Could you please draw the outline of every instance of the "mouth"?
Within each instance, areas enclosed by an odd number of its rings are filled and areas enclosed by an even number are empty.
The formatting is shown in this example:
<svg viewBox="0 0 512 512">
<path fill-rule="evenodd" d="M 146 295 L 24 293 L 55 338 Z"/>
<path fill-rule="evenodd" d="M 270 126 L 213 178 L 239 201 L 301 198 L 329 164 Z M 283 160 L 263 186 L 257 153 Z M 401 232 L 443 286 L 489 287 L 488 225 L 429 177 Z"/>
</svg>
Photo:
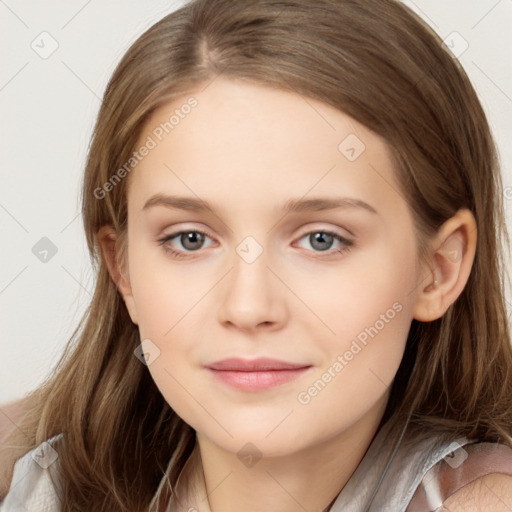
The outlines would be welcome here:
<svg viewBox="0 0 512 512">
<path fill-rule="evenodd" d="M 253 360 L 249 360 L 237 358 L 233 358 L 215 362 L 204 367 L 218 380 L 234 388 L 246 391 L 258 391 L 274 387 L 292 381 L 305 373 L 312 365 L 294 363 L 265 358 L 261 358 Z"/>
</svg>

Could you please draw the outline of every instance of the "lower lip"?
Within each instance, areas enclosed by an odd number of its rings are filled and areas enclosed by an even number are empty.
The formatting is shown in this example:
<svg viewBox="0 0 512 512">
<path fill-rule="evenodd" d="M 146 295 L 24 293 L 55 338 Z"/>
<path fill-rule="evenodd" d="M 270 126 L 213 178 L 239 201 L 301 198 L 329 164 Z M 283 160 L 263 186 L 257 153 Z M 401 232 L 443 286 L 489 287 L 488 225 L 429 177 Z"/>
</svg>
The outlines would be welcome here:
<svg viewBox="0 0 512 512">
<path fill-rule="evenodd" d="M 305 373 L 311 367 L 305 367 L 300 369 L 288 370 L 278 370 L 256 371 L 247 372 L 245 371 L 233 371 L 208 369 L 216 378 L 229 385 L 238 389 L 249 391 L 257 391 L 270 388 L 292 381 Z"/>
</svg>

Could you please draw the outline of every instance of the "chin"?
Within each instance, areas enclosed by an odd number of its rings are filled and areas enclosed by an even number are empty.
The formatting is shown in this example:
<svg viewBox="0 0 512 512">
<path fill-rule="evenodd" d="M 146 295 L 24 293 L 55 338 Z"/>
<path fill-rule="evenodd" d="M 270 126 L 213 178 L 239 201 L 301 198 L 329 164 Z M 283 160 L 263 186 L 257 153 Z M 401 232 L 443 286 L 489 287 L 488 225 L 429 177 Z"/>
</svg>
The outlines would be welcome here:
<svg viewBox="0 0 512 512">
<path fill-rule="evenodd" d="M 201 432 L 201 436 L 224 450 L 240 456 L 247 454 L 252 454 L 258 457 L 276 457 L 285 456 L 305 448 L 314 441 L 314 434 L 309 428 L 307 437 L 303 429 L 296 429 L 290 424 L 287 429 L 284 424 L 277 426 L 279 422 L 268 422 L 269 428 L 266 422 L 253 423 L 249 421 L 244 424 L 232 424 L 226 428 L 233 437 L 228 434 L 220 427 L 213 430 L 210 423 L 206 429 L 199 428 L 195 431 Z"/>
</svg>

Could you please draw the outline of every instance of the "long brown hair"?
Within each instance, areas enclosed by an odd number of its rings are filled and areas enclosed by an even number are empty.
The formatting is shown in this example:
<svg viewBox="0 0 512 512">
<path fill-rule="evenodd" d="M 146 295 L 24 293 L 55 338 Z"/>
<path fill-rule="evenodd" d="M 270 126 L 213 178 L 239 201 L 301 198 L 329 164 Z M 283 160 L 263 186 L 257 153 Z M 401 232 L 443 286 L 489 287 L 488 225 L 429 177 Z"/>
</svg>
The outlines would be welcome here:
<svg viewBox="0 0 512 512">
<path fill-rule="evenodd" d="M 140 36 L 123 57 L 106 88 L 87 156 L 82 193 L 83 224 L 94 269 L 97 275 L 93 299 L 59 363 L 42 387 L 33 392 L 33 403 L 20 424 L 25 452 L 60 432 L 64 435 L 58 446 L 63 510 L 130 511 L 163 510 L 165 492 L 170 492 L 195 444 L 195 432 L 166 403 L 146 368 L 133 354 L 140 341 L 138 327 L 133 324 L 99 250 L 96 234 L 102 225 L 113 224 L 120 236 L 119 249 L 121 257 L 126 246 L 127 213 L 126 190 L 128 179 L 122 179 L 100 198 L 98 192 L 130 158 L 147 117 L 163 103 L 212 82 L 219 74 L 290 91 L 330 104 L 385 138 L 392 150 L 398 182 L 414 216 L 420 258 L 426 259 L 427 240 L 461 208 L 468 208 L 476 218 L 478 236 L 475 260 L 466 288 L 440 319 L 427 323 L 412 321 L 404 357 L 396 376 L 383 420 L 400 424 L 410 413 L 412 429 L 512 444 L 512 354 L 505 298 L 504 242 L 510 247 L 503 209 L 503 191 L 496 149 L 484 111 L 464 70 L 428 25 L 397 0 L 194 0 L 163 18 Z"/>
</svg>

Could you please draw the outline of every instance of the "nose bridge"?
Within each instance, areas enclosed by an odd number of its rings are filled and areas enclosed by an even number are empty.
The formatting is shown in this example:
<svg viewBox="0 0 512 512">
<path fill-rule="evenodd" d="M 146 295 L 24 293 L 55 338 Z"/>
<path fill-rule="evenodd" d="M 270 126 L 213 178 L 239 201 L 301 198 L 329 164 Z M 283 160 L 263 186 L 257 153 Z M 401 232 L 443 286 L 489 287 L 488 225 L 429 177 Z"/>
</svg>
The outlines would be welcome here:
<svg viewBox="0 0 512 512">
<path fill-rule="evenodd" d="M 267 252 L 262 243 L 252 236 L 246 236 L 235 248 L 235 253 L 232 259 L 232 269 L 226 277 L 226 282 L 222 290 L 220 312 L 221 320 L 230 322 L 244 328 L 254 327 L 261 323 L 275 322 L 279 315 L 281 298 L 275 282 L 275 277 L 267 266 L 268 261 Z"/>
<path fill-rule="evenodd" d="M 268 256 L 266 248 L 254 237 L 250 235 L 244 238 L 235 248 L 235 254 L 232 261 L 233 265 L 233 269 L 231 273 L 231 288 L 235 289 L 237 294 L 241 294 L 240 299 L 247 294 L 254 296 L 256 293 L 260 299 L 268 293 L 271 287 L 269 280 L 269 269 L 267 268 Z"/>
</svg>

